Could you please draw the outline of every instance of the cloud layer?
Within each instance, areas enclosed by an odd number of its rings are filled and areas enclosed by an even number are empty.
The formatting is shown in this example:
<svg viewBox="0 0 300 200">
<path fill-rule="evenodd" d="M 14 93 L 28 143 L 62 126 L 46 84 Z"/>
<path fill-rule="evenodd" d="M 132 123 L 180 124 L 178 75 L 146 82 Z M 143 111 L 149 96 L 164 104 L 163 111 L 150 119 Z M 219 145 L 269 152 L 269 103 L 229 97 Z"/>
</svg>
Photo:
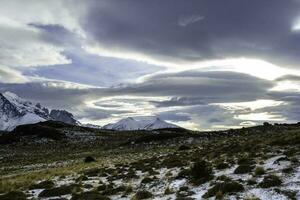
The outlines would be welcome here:
<svg viewBox="0 0 300 200">
<path fill-rule="evenodd" d="M 85 1 L 73 0 L 44 1 L 34 0 L 25 1 L 12 0 L 1 3 L 0 12 L 0 91 L 12 91 L 23 97 L 50 107 L 66 109 L 72 112 L 83 122 L 90 122 L 104 124 L 123 117 L 139 115 L 155 115 L 188 128 L 203 129 L 221 129 L 259 124 L 264 121 L 281 122 L 295 122 L 299 120 L 300 86 L 299 56 L 300 52 L 300 2 L 293 0 L 275 0 L 271 2 L 258 0 L 230 0 L 223 2 L 216 0 L 191 1 L 171 0 L 160 1 L 132 0 L 89 0 Z"/>
</svg>

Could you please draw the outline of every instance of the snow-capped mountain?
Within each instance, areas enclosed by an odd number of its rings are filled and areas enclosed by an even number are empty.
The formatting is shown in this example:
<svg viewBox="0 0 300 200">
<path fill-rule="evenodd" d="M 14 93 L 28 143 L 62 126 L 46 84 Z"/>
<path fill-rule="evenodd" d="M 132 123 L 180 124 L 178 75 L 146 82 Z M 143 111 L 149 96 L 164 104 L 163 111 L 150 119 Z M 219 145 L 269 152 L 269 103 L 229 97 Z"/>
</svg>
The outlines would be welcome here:
<svg viewBox="0 0 300 200">
<path fill-rule="evenodd" d="M 179 126 L 166 122 L 156 117 L 127 117 L 129 118 L 122 119 L 119 121 L 115 123 L 108 124 L 102 127 L 104 129 L 108 129 L 121 131 L 130 130 L 150 130 L 168 128 L 180 128 Z"/>
<path fill-rule="evenodd" d="M 62 110 L 52 110 L 51 112 L 46 108 L 43 107 L 39 104 L 34 105 L 32 102 L 25 100 L 21 98 L 15 94 L 10 92 L 0 93 L 0 130 L 8 130 L 8 131 L 12 130 L 19 125 L 35 123 L 49 120 L 62 121 L 66 123 L 73 124 L 79 124 L 74 118 L 72 114 L 66 111 Z"/>
</svg>

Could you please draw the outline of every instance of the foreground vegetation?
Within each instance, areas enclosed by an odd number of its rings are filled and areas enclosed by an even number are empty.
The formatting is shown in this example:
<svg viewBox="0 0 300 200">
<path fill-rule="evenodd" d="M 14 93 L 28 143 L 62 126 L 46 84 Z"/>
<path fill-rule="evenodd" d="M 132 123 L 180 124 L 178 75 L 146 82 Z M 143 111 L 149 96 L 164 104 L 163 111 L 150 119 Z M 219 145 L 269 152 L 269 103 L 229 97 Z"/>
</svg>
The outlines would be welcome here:
<svg viewBox="0 0 300 200">
<path fill-rule="evenodd" d="M 25 138 L 20 142 L 2 145 L 0 150 L 2 155 L 1 164 L 0 194 L 0 199 L 45 199 L 49 198 L 70 199 L 195 199 L 213 198 L 220 199 L 226 198 L 235 199 L 300 199 L 300 125 L 271 125 L 267 124 L 263 126 L 234 130 L 215 132 L 196 133 L 183 130 L 163 130 L 152 133 L 147 132 L 125 133 L 99 132 L 95 130 L 89 130 L 87 134 L 93 133 L 100 137 L 92 140 L 81 142 L 63 140 L 55 141 L 50 140 L 36 143 L 32 146 L 32 142 L 24 144 Z M 102 139 L 106 133 L 106 140 Z"/>
</svg>

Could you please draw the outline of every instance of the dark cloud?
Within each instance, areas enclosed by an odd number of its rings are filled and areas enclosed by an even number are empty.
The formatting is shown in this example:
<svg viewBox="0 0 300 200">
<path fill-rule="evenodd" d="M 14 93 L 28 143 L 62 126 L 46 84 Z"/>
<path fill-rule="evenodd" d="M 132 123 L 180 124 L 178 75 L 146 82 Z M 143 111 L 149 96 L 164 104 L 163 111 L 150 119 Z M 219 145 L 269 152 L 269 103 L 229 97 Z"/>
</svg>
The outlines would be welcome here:
<svg viewBox="0 0 300 200">
<path fill-rule="evenodd" d="M 106 91 L 111 95 L 120 95 L 129 94 L 134 95 L 157 96 L 184 97 L 185 98 L 174 98 L 166 102 L 153 102 L 162 106 L 163 104 L 172 105 L 170 104 L 177 105 L 192 104 L 199 103 L 197 104 L 210 103 L 240 101 L 249 101 L 266 97 L 266 90 L 270 89 L 273 85 L 272 82 L 239 73 L 231 72 L 210 72 L 188 71 L 187 72 L 164 74 L 154 76 L 142 83 L 119 88 L 113 88 Z"/>
<path fill-rule="evenodd" d="M 41 38 L 46 41 L 57 45 L 57 46 L 68 47 L 80 47 L 81 41 L 82 43 L 82 38 L 78 35 L 73 32 L 72 32 L 61 25 L 57 24 L 47 24 L 49 25 L 42 24 L 30 23 L 29 26 L 40 30 L 41 32 Z"/>
<path fill-rule="evenodd" d="M 182 106 L 198 105 L 202 105 L 206 104 L 203 100 L 203 99 L 195 97 L 173 97 L 169 100 L 161 101 L 149 101 L 157 107 L 165 107 Z"/>
<path fill-rule="evenodd" d="M 22 97 L 31 101 L 43 103 L 43 104 L 52 108 L 60 108 L 71 109 L 82 104 L 83 100 L 86 99 L 93 98 L 93 95 L 86 89 L 75 89 L 59 87 L 52 87 L 49 82 L 29 82 L 31 83 L 15 84 L 17 83 L 9 84 L 0 84 L 0 92 L 9 91 L 13 92 L 17 94 Z M 60 83 L 58 82 L 51 82 L 51 84 L 56 83 Z"/>
<path fill-rule="evenodd" d="M 245 56 L 266 59 L 270 62 L 274 62 L 280 64 L 294 65 L 299 64 L 299 57 L 300 49 L 299 45 L 300 39 L 300 35 L 291 31 L 293 24 L 299 15 L 300 5 L 298 2 L 291 0 L 281 1 L 283 0 L 266 1 L 256 0 L 230 0 L 222 2 L 215 0 L 194 0 L 188 1 L 174 0 L 158 1 L 160 0 L 149 1 L 143 0 L 139 1 L 127 0 L 122 1 L 112 0 L 107 0 L 103 1 L 91 1 L 88 14 L 83 22 L 84 27 L 93 38 L 108 49 L 117 49 L 126 51 L 141 52 L 155 57 L 161 59 L 168 59 L 173 62 L 178 59 L 190 61 Z M 196 21 L 188 26 L 181 26 L 177 23 L 181 23 L 184 15 L 186 24 Z"/>
<path fill-rule="evenodd" d="M 235 126 L 243 121 L 241 120 L 235 119 L 233 115 L 237 114 L 225 109 L 215 105 L 198 105 L 200 106 L 196 106 L 185 108 L 184 111 L 185 112 L 189 113 L 193 118 L 192 122 L 196 123 L 196 128 L 204 130 L 209 129 L 226 129 L 229 127 Z"/>
<path fill-rule="evenodd" d="M 190 121 L 191 119 L 191 117 L 189 113 L 180 113 L 180 112 L 178 113 L 170 111 L 166 112 L 163 112 L 157 113 L 157 116 L 162 119 L 164 120 L 168 120 L 177 122 L 186 121 Z"/>
</svg>

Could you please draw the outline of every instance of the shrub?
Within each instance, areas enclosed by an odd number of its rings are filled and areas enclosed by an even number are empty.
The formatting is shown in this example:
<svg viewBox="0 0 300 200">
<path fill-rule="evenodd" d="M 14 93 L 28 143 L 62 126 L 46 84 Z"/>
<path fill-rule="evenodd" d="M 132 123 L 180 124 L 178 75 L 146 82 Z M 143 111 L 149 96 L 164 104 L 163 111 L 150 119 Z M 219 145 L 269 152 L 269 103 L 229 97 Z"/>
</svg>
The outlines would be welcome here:
<svg viewBox="0 0 300 200">
<path fill-rule="evenodd" d="M 189 150 L 192 148 L 186 145 L 181 145 L 178 149 L 180 151 Z"/>
<path fill-rule="evenodd" d="M 265 172 L 265 171 L 263 167 L 258 167 L 254 170 L 256 171 L 254 172 L 256 176 L 260 176 L 266 173 Z"/>
<path fill-rule="evenodd" d="M 164 195 L 169 195 L 174 193 L 174 191 L 169 187 L 167 187 L 164 192 Z"/>
<path fill-rule="evenodd" d="M 248 180 L 247 183 L 249 185 L 253 185 L 257 184 L 256 179 L 252 178 Z"/>
<path fill-rule="evenodd" d="M 152 197 L 153 197 L 152 193 L 151 193 L 147 191 L 139 191 L 134 195 L 133 200 L 137 200 L 148 199 Z"/>
<path fill-rule="evenodd" d="M 269 175 L 265 177 L 264 177 L 263 181 L 259 184 L 259 187 L 263 188 L 267 188 L 271 187 L 280 186 L 282 183 L 281 179 L 278 176 L 274 175 Z"/>
<path fill-rule="evenodd" d="M 224 169 L 229 168 L 229 164 L 224 162 L 221 162 L 216 164 L 216 169 L 220 170 Z"/>
<path fill-rule="evenodd" d="M 242 165 L 251 165 L 255 164 L 255 162 L 247 156 L 243 155 L 245 156 L 240 157 L 237 162 L 237 164 Z"/>
<path fill-rule="evenodd" d="M 54 187 L 54 185 L 53 181 L 49 180 L 45 180 L 47 181 L 43 181 L 37 184 L 35 184 L 29 187 L 29 189 L 33 190 L 34 189 L 49 189 Z"/>
<path fill-rule="evenodd" d="M 288 167 L 281 170 L 283 171 L 281 172 L 286 173 L 291 173 L 295 170 L 291 167 Z"/>
<path fill-rule="evenodd" d="M 182 160 L 175 156 L 171 156 L 173 157 L 169 157 L 164 160 L 163 159 L 162 166 L 169 168 L 180 167 L 184 165 L 184 162 L 183 164 Z"/>
<path fill-rule="evenodd" d="M 189 189 L 189 187 L 185 186 L 183 186 L 179 188 L 179 191 L 188 191 Z"/>
<path fill-rule="evenodd" d="M 280 164 L 281 161 L 286 161 L 290 160 L 286 157 L 282 157 L 278 158 L 277 160 L 275 160 L 273 164 Z"/>
<path fill-rule="evenodd" d="M 102 172 L 102 170 L 97 168 L 90 168 L 92 169 L 88 169 L 83 171 L 83 175 L 88 177 L 97 176 Z"/>
<path fill-rule="evenodd" d="M 79 187 L 76 185 L 71 185 L 67 186 L 63 186 L 55 188 L 50 189 L 46 189 L 42 191 L 39 195 L 39 197 L 48 197 L 59 196 L 63 195 L 70 194 L 76 190 L 79 190 Z"/>
<path fill-rule="evenodd" d="M 223 199 L 224 195 L 222 191 L 218 191 L 215 196 L 216 196 L 216 199 Z"/>
<path fill-rule="evenodd" d="M 93 200 L 110 200 L 110 198 L 102 195 L 100 193 L 93 191 L 89 191 L 91 192 L 85 192 L 80 194 L 76 194 L 72 196 L 71 200 L 90 200 L 88 199 Z"/>
<path fill-rule="evenodd" d="M 195 184 L 202 184 L 212 179 L 213 178 L 212 169 L 211 167 L 206 161 L 202 160 L 197 162 L 192 166 L 190 170 L 191 182 Z"/>
<path fill-rule="evenodd" d="M 84 183 L 83 188 L 88 189 L 94 188 L 93 187 L 93 185 L 89 184 L 85 184 Z"/>
<path fill-rule="evenodd" d="M 146 177 L 142 179 L 141 183 L 144 184 L 150 183 L 154 180 L 153 179 L 149 177 Z"/>
<path fill-rule="evenodd" d="M 97 161 L 92 157 L 90 156 L 87 156 L 84 160 L 85 163 L 89 163 Z"/>
<path fill-rule="evenodd" d="M 296 195 L 297 197 L 297 192 L 293 191 L 285 190 L 281 190 L 277 188 L 274 189 L 277 193 L 285 195 L 287 197 L 289 198 L 287 199 L 293 200 L 297 200 L 297 199 Z"/>
<path fill-rule="evenodd" d="M 188 197 L 176 197 L 176 200 L 196 200 L 194 198 Z"/>
<path fill-rule="evenodd" d="M 299 161 L 296 157 L 292 157 L 290 160 L 292 163 L 297 164 Z"/>
<path fill-rule="evenodd" d="M 236 174 L 241 174 L 250 173 L 255 167 L 255 166 L 244 164 L 240 165 L 234 170 L 235 175 Z"/>
<path fill-rule="evenodd" d="M 101 194 L 106 195 L 114 195 L 118 193 L 126 191 L 127 187 L 126 189 L 126 186 L 122 185 L 118 186 L 119 187 L 114 188 L 113 184 L 106 185 L 106 187 L 104 190 L 103 189 Z M 99 191 L 99 186 L 98 189 Z"/>
<path fill-rule="evenodd" d="M 231 193 L 240 192 L 244 191 L 244 187 L 240 184 L 234 181 L 226 181 L 228 182 L 218 183 L 207 191 L 207 192 L 203 197 L 205 198 L 209 198 L 217 195 L 218 194 L 222 193 L 224 195 L 228 193 Z"/>
<path fill-rule="evenodd" d="M 217 176 L 217 180 L 222 181 L 230 181 L 232 180 L 228 177 L 224 175 L 222 175 L 218 177 Z"/>
<path fill-rule="evenodd" d="M 190 169 L 182 169 L 178 174 L 176 178 L 176 179 L 180 179 L 189 177 L 190 175 Z"/>
<path fill-rule="evenodd" d="M 83 175 L 82 175 L 75 180 L 76 182 L 87 181 L 88 179 L 88 177 Z"/>
<path fill-rule="evenodd" d="M 13 191 L 9 192 L 3 195 L 0 195 L 0 200 L 25 200 L 27 199 L 25 194 L 23 192 L 17 191 Z"/>
<path fill-rule="evenodd" d="M 125 194 L 129 194 L 133 192 L 133 187 L 131 185 L 127 185 L 125 190 Z"/>
</svg>

